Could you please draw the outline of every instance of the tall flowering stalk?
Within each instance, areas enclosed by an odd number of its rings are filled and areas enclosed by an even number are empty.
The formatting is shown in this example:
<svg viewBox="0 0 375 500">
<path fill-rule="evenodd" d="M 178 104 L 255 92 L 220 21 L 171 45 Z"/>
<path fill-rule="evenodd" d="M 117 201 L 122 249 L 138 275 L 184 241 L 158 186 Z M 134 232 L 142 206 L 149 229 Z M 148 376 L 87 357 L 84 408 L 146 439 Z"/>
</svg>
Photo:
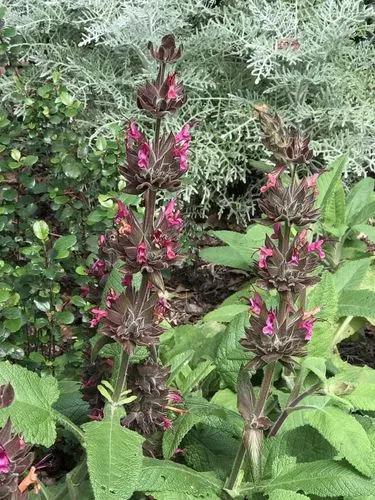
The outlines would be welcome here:
<svg viewBox="0 0 375 500">
<path fill-rule="evenodd" d="M 142 195 L 145 209 L 143 219 L 136 215 L 122 201 L 118 201 L 114 227 L 98 238 L 102 257 L 93 264 L 90 274 L 103 277 L 118 259 L 124 262 L 123 277 L 124 292 L 119 294 L 110 289 L 107 295 L 105 308 L 93 308 L 91 326 L 99 328 L 100 333 L 111 338 L 121 346 L 122 353 L 112 400 L 118 402 L 126 384 L 127 374 L 130 386 L 137 398 L 128 408 L 128 415 L 123 419 L 123 424 L 134 428 L 145 434 L 170 427 L 171 423 L 165 414 L 170 397 L 166 384 L 169 371 L 158 362 L 157 346 L 163 329 L 159 324 L 170 308 L 164 294 L 164 285 L 161 272 L 181 260 L 179 240 L 184 225 L 176 201 L 172 199 L 159 209 L 156 209 L 156 199 L 158 191 L 176 192 L 180 187 L 182 175 L 187 171 L 191 126 L 188 122 L 176 133 L 165 131 L 162 126 L 163 118 L 169 113 L 174 113 L 183 105 L 186 99 L 183 86 L 177 74 L 167 71 L 167 67 L 181 58 L 181 47 L 176 47 L 174 36 L 168 35 L 162 39 L 160 47 L 154 48 L 150 42 L 149 48 L 152 58 L 158 62 L 158 72 L 156 80 L 145 84 L 138 89 L 137 106 L 155 119 L 153 139 L 148 138 L 135 121 L 129 122 L 126 134 L 126 163 L 119 169 L 127 182 L 125 192 Z M 137 346 L 146 346 L 149 350 L 150 358 L 140 365 L 129 365 L 129 358 Z M 142 277 L 139 291 L 132 286 L 134 273 L 141 273 Z"/>
<path fill-rule="evenodd" d="M 306 288 L 318 282 L 319 278 L 314 273 L 320 260 L 324 257 L 323 240 L 309 242 L 309 226 L 319 218 L 319 212 L 314 206 L 317 193 L 317 174 L 302 176 L 312 155 L 309 145 L 309 139 L 294 128 L 285 126 L 278 115 L 273 115 L 264 107 L 257 108 L 265 145 L 272 151 L 277 163 L 275 169 L 267 175 L 267 181 L 261 189 L 262 194 L 259 206 L 264 215 L 260 222 L 273 228 L 272 236 L 266 236 L 265 242 L 259 251 L 259 260 L 256 270 L 259 286 L 268 290 L 277 290 L 278 306 L 269 308 L 258 293 L 250 299 L 251 318 L 245 337 L 241 341 L 242 347 L 255 355 L 240 374 L 238 388 L 238 408 L 245 421 L 244 439 L 227 483 L 229 489 L 233 488 L 247 451 L 249 455 L 254 481 L 261 477 L 260 460 L 264 432 L 268 431 L 270 436 L 274 436 L 288 414 L 282 413 L 274 424 L 264 413 L 271 387 L 276 364 L 280 363 L 292 371 L 295 367 L 296 359 L 306 355 L 306 347 L 312 336 L 318 310 L 306 311 Z M 254 394 L 250 383 L 251 373 L 261 368 L 265 370 L 258 397 Z M 296 383 L 288 406 L 295 406 L 307 393 L 300 394 L 301 387 Z"/>
</svg>

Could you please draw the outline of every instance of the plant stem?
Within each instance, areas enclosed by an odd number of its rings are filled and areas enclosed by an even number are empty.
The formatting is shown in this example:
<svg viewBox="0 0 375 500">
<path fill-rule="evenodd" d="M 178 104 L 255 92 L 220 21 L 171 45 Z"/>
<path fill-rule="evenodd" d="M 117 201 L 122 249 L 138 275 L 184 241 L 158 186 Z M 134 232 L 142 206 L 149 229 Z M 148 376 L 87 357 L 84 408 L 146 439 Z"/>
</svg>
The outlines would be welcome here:
<svg viewBox="0 0 375 500">
<path fill-rule="evenodd" d="M 128 351 L 122 350 L 119 367 L 118 366 L 116 381 L 114 386 L 114 390 L 112 398 L 115 403 L 119 400 L 123 391 L 126 386 L 126 381 L 127 373 L 129 362 L 130 357 Z"/>
<path fill-rule="evenodd" d="M 268 437 L 274 437 L 277 433 L 285 421 L 289 413 L 289 410 L 297 407 L 298 403 L 302 401 L 306 396 L 313 394 L 320 385 L 320 383 L 317 383 L 298 396 L 286 406 L 283 411 L 277 419 L 269 432 Z"/>
<path fill-rule="evenodd" d="M 233 490 L 235 488 L 239 473 L 242 467 L 243 462 L 246 455 L 246 449 L 244 441 L 244 436 L 238 449 L 232 468 L 230 475 L 227 480 L 225 484 L 225 488 L 229 490 Z"/>
<path fill-rule="evenodd" d="M 336 332 L 334 337 L 332 345 L 335 346 L 340 339 L 340 337 L 341 335 L 350 324 L 350 323 L 354 317 L 352 316 L 348 316 L 343 322 Z"/>
</svg>

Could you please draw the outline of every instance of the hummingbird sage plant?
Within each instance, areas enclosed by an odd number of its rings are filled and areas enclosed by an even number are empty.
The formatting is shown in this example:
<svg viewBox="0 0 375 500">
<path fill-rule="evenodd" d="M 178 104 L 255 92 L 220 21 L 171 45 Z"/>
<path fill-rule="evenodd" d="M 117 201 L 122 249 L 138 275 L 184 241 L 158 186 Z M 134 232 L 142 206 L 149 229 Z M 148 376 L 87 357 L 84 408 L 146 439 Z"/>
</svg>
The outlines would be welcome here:
<svg viewBox="0 0 375 500">
<path fill-rule="evenodd" d="M 317 194 L 317 184 L 318 174 L 309 174 L 308 163 L 312 156 L 308 138 L 292 127 L 285 126 L 280 117 L 272 114 L 263 106 L 256 109 L 259 118 L 265 145 L 273 154 L 276 160 L 275 170 L 267 174 L 267 181 L 261 188 L 261 199 L 259 203 L 263 216 L 260 222 L 273 228 L 273 233 L 265 238 L 265 243 L 259 250 L 259 260 L 256 267 L 257 283 L 262 289 L 277 291 L 277 307 L 269 307 L 259 294 L 255 294 L 250 300 L 251 315 L 245 338 L 240 341 L 243 348 L 253 354 L 251 361 L 241 371 L 238 383 L 238 408 L 245 422 L 243 440 L 226 486 L 231 490 L 235 485 L 245 457 L 249 456 L 254 482 L 261 477 L 261 454 L 264 432 L 273 437 L 287 416 L 287 410 L 281 413 L 276 421 L 272 422 L 265 413 L 266 403 L 271 390 L 275 368 L 278 363 L 294 372 L 299 359 L 307 354 L 306 347 L 312 337 L 318 309 L 306 311 L 306 288 L 320 281 L 315 272 L 320 260 L 324 257 L 323 240 L 309 241 L 309 226 L 319 218 L 319 211 L 314 207 Z M 287 406 L 291 408 L 297 405 L 302 398 L 316 390 L 316 386 L 301 394 L 301 384 L 296 383 Z M 259 393 L 256 397 L 250 382 L 251 376 L 258 369 L 263 369 L 263 378 Z"/>
<path fill-rule="evenodd" d="M 163 330 L 160 324 L 170 308 L 165 296 L 162 272 L 181 260 L 179 239 L 184 226 L 175 198 L 171 199 L 159 208 L 155 207 L 158 192 L 176 192 L 181 187 L 181 178 L 188 169 L 188 157 L 191 138 L 191 124 L 187 123 L 177 132 L 167 131 L 162 125 L 163 119 L 167 114 L 176 112 L 185 102 L 186 98 L 183 86 L 176 72 L 167 70 L 168 66 L 181 58 L 182 48 L 177 47 L 173 35 L 163 36 L 161 44 L 157 49 L 150 42 L 149 47 L 152 58 L 158 63 L 158 73 L 155 81 L 145 83 L 138 90 L 137 105 L 155 121 L 153 138 L 149 138 L 135 121 L 130 121 L 126 133 L 126 162 L 119 170 L 126 180 L 125 193 L 142 195 L 144 202 L 144 217 L 140 217 L 121 201 L 117 200 L 117 212 L 114 222 L 114 227 L 99 237 L 99 246 L 102 257 L 93 264 L 91 274 L 103 278 L 118 260 L 124 262 L 122 283 L 125 289 L 120 295 L 110 288 L 105 298 L 105 307 L 92 309 L 91 327 L 98 326 L 101 334 L 109 337 L 121 346 L 121 357 L 113 390 L 112 401 L 118 404 L 126 387 L 132 391 L 132 402 L 127 407 L 127 414 L 121 423 L 144 434 L 170 428 L 171 422 L 168 416 L 168 404 L 180 399 L 177 393 L 168 391 L 167 382 L 170 370 L 159 363 L 157 346 Z M 138 364 L 128 364 L 135 347 L 145 346 L 149 352 L 149 358 Z M 142 277 L 140 287 L 135 289 L 133 277 L 138 272 Z"/>
</svg>

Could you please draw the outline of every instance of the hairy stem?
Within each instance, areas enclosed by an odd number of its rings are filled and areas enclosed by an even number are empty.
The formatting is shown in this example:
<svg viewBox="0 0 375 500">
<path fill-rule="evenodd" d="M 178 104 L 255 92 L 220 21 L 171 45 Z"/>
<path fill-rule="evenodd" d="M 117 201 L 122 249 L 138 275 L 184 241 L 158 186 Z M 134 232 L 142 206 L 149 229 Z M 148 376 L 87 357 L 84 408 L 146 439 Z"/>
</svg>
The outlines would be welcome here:
<svg viewBox="0 0 375 500">
<path fill-rule="evenodd" d="M 123 391 L 126 387 L 126 381 L 127 373 L 129 362 L 130 357 L 128 351 L 122 350 L 120 359 L 120 363 L 117 372 L 116 380 L 114 386 L 114 390 L 112 398 L 116 404 L 119 400 Z"/>
<path fill-rule="evenodd" d="M 246 453 L 245 438 L 243 438 L 239 447 L 237 451 L 236 457 L 235 457 L 231 472 L 225 484 L 225 488 L 229 490 L 233 490 L 235 488 L 238 478 Z"/>
</svg>

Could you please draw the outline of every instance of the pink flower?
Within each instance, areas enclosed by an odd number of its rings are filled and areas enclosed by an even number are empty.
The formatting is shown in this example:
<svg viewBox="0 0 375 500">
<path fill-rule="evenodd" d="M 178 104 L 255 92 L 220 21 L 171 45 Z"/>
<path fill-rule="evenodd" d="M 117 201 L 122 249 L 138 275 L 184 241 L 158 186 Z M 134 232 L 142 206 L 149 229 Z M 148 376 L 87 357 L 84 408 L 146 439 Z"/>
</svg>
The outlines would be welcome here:
<svg viewBox="0 0 375 500">
<path fill-rule="evenodd" d="M 314 174 L 314 175 L 307 177 L 306 180 L 307 187 L 312 189 L 314 195 L 317 195 L 317 182 L 319 175 L 320 174 Z"/>
<path fill-rule="evenodd" d="M 168 430 L 172 428 L 173 424 L 171 420 L 169 418 L 163 417 L 163 424 L 162 422 L 163 428 L 164 430 Z"/>
<path fill-rule="evenodd" d="M 176 144 L 174 150 L 174 156 L 179 159 L 179 167 L 182 172 L 187 171 L 188 167 L 188 163 L 187 163 L 190 144 L 191 138 L 192 140 L 190 133 L 191 125 L 188 123 L 183 126 L 183 128 L 175 135 L 175 142 Z"/>
<path fill-rule="evenodd" d="M 106 300 L 106 305 L 109 309 L 111 307 L 113 303 L 114 303 L 118 300 L 119 296 L 113 289 L 110 289 L 107 295 Z"/>
<path fill-rule="evenodd" d="M 143 140 L 144 138 L 143 134 L 140 131 L 136 122 L 134 121 L 130 121 L 127 134 L 128 140 L 131 139 L 137 142 L 139 142 Z"/>
<path fill-rule="evenodd" d="M 167 87 L 168 85 L 167 98 L 169 100 L 175 100 L 179 98 L 179 91 L 177 82 L 176 77 L 176 73 L 170 73 L 167 77 Z"/>
<path fill-rule="evenodd" d="M 303 316 L 303 318 L 299 325 L 301 329 L 305 330 L 305 340 L 309 341 L 312 337 L 314 325 L 316 321 L 316 314 L 318 314 L 320 310 L 320 307 L 317 307 L 310 311 L 306 311 Z"/>
<path fill-rule="evenodd" d="M 5 474 L 9 473 L 10 469 L 10 460 L 3 446 L 1 444 L 0 447 L 0 472 L 1 474 Z"/>
<path fill-rule="evenodd" d="M 90 322 L 90 327 L 92 328 L 96 327 L 103 318 L 107 317 L 108 314 L 107 311 L 99 309 L 100 308 L 95 308 L 91 309 L 91 314 L 93 314 L 93 317 L 91 321 Z"/>
<path fill-rule="evenodd" d="M 129 211 L 125 204 L 120 200 L 117 200 L 117 211 L 116 216 L 114 222 L 116 225 L 118 224 L 129 215 Z"/>
<path fill-rule="evenodd" d="M 149 144 L 145 142 L 140 145 L 138 152 L 138 165 L 140 169 L 148 169 L 149 165 L 150 153 L 150 148 Z"/>
<path fill-rule="evenodd" d="M 173 247 L 173 243 L 171 241 L 167 241 L 165 245 L 166 250 L 166 254 L 167 260 L 173 260 L 176 258 L 176 254 Z"/>
<path fill-rule="evenodd" d="M 106 242 L 106 238 L 105 235 L 101 234 L 103 235 L 99 235 L 98 240 L 98 245 L 99 247 L 103 247 L 104 246 Z"/>
<path fill-rule="evenodd" d="M 176 227 L 177 229 L 181 229 L 183 225 L 183 221 L 181 217 L 180 218 L 180 214 L 179 210 L 176 210 L 176 200 L 174 199 L 170 201 L 169 201 L 165 208 L 164 209 L 164 216 L 168 224 L 172 227 Z"/>
<path fill-rule="evenodd" d="M 249 300 L 251 306 L 250 309 L 255 315 L 259 315 L 261 311 L 261 309 L 263 305 L 263 301 L 260 295 L 257 293 L 254 297 Z"/>
<path fill-rule="evenodd" d="M 267 259 L 268 257 L 272 257 L 273 253 L 273 250 L 266 247 L 260 247 L 260 253 L 259 262 L 258 264 L 259 268 L 267 268 Z"/>
<path fill-rule="evenodd" d="M 300 323 L 300 328 L 305 330 L 305 335 L 304 339 L 308 341 L 311 340 L 313 332 L 314 325 L 315 321 L 313 320 L 305 320 Z"/>
<path fill-rule="evenodd" d="M 101 278 L 100 277 L 104 276 L 106 269 L 106 264 L 104 260 L 98 259 L 93 262 L 93 263 L 90 268 L 89 273 L 90 275 Z"/>
<path fill-rule="evenodd" d="M 178 404 L 182 403 L 183 401 L 183 399 L 179 393 L 172 391 L 168 393 L 168 399 L 171 403 Z"/>
<path fill-rule="evenodd" d="M 260 188 L 260 191 L 263 193 L 276 186 L 276 185 L 278 178 L 283 171 L 285 167 L 278 167 L 278 168 L 271 172 L 267 174 L 267 181 L 265 185 Z"/>
<path fill-rule="evenodd" d="M 138 246 L 137 248 L 137 252 L 136 259 L 137 263 L 142 265 L 147 263 L 147 256 L 148 252 L 147 249 L 145 242 L 141 242 Z"/>
<path fill-rule="evenodd" d="M 273 225 L 273 229 L 274 233 L 271 236 L 272 239 L 278 239 L 281 233 L 281 225 L 280 223 L 276 223 Z"/>
<path fill-rule="evenodd" d="M 274 324 L 276 320 L 276 316 L 274 312 L 272 311 L 270 311 L 267 316 L 266 323 L 267 324 L 263 327 L 262 332 L 266 335 L 271 336 L 275 333 L 274 330 Z"/>
<path fill-rule="evenodd" d="M 289 262 L 288 263 L 293 266 L 298 266 L 300 259 L 298 253 L 295 248 L 295 250 L 293 252 L 292 256 Z"/>
<path fill-rule="evenodd" d="M 124 287 L 130 286 L 132 284 L 133 276 L 132 274 L 125 274 L 125 275 L 122 280 L 122 282 L 121 282 Z"/>
<path fill-rule="evenodd" d="M 300 246 L 306 245 L 305 244 L 307 240 L 307 230 L 305 229 L 303 229 L 299 234 L 297 239 L 299 247 Z"/>
<path fill-rule="evenodd" d="M 322 248 L 323 245 L 325 241 L 324 239 L 320 239 L 308 245 L 307 251 L 310 253 L 313 252 L 317 253 L 320 258 L 320 259 L 324 259 L 325 255 L 325 253 Z"/>
<path fill-rule="evenodd" d="M 182 454 L 186 451 L 185 450 L 180 448 L 176 448 L 174 453 L 175 455 L 178 454 Z"/>
</svg>

